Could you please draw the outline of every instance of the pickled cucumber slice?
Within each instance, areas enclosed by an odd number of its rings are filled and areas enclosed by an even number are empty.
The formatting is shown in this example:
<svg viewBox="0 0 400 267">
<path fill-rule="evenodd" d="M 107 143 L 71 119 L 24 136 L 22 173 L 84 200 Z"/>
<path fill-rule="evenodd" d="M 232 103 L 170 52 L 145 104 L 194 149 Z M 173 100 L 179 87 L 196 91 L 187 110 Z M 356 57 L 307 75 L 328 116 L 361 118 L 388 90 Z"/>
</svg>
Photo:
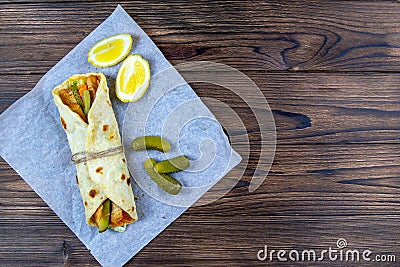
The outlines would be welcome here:
<svg viewBox="0 0 400 267">
<path fill-rule="evenodd" d="M 174 158 L 156 163 L 154 167 L 157 172 L 161 174 L 173 173 L 174 172 L 181 171 L 186 169 L 190 167 L 190 162 L 187 156 L 179 156 Z"/>
<path fill-rule="evenodd" d="M 84 93 L 84 113 L 87 118 L 88 115 L 88 111 L 89 113 L 91 99 L 90 98 L 90 94 L 89 90 L 85 90 Z"/>
<path fill-rule="evenodd" d="M 182 187 L 182 185 L 179 181 L 172 177 L 168 175 L 164 174 L 159 174 L 154 168 L 155 163 L 156 165 L 156 161 L 152 158 L 150 158 L 144 162 L 144 166 L 148 174 L 153 181 L 162 189 L 170 194 L 175 195 L 179 193 Z"/>
<path fill-rule="evenodd" d="M 137 138 L 132 141 L 132 146 L 133 150 L 137 151 L 149 149 L 157 150 L 163 152 L 167 152 L 170 150 L 171 146 L 169 142 L 165 139 L 161 137 L 157 136 L 143 136 Z"/>
<path fill-rule="evenodd" d="M 98 228 L 98 229 L 100 233 L 105 231 L 108 228 L 110 219 L 111 207 L 111 201 L 108 199 L 104 201 L 102 205 L 103 205 L 102 216 L 99 221 Z"/>
</svg>

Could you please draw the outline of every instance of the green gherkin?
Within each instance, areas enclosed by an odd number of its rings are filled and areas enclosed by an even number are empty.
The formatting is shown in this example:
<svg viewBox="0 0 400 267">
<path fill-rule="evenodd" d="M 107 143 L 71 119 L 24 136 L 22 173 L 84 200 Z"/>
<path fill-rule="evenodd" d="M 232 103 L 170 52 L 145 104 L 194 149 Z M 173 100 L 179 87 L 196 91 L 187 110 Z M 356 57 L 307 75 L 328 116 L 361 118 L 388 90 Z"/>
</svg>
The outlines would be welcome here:
<svg viewBox="0 0 400 267">
<path fill-rule="evenodd" d="M 172 177 L 168 175 L 159 173 L 155 170 L 154 166 L 157 162 L 152 158 L 150 158 L 144 162 L 144 166 L 148 174 L 153 181 L 161 188 L 165 191 L 173 195 L 175 195 L 179 193 L 182 187 L 182 185 L 179 181 Z"/>
</svg>

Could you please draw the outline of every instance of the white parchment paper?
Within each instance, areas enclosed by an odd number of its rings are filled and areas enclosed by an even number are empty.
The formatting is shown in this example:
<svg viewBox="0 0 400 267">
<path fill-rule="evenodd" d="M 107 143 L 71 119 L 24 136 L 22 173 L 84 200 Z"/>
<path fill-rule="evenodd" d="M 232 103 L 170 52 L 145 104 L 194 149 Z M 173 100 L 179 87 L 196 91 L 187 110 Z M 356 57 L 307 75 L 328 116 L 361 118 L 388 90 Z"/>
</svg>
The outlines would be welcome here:
<svg viewBox="0 0 400 267">
<path fill-rule="evenodd" d="M 165 58 L 153 42 L 123 9 L 119 5 L 111 15 L 47 73 L 29 93 L 16 102 L 0 115 L 0 154 L 36 192 L 77 236 L 102 266 L 122 266 L 170 224 L 230 170 L 240 162 L 241 158 L 231 147 L 218 122 L 189 86 Z M 128 226 L 125 234 L 109 231 L 99 234 L 95 228 L 88 226 L 85 222 L 84 209 L 75 178 L 75 167 L 70 160 L 71 154 L 65 133 L 60 125 L 58 112 L 51 94 L 52 89 L 74 73 L 103 72 L 108 78 L 111 99 L 120 129 L 123 135 L 123 142 L 130 172 L 134 179 L 132 187 L 137 199 L 138 222 Z M 150 64 L 152 78 L 150 87 L 143 99 L 129 105 L 116 99 L 114 91 L 114 81 L 120 64 L 111 68 L 97 69 L 87 62 L 87 52 L 92 45 L 103 38 L 119 33 L 128 33 L 133 36 L 134 42 L 131 52 L 141 54 Z M 189 155 L 195 164 L 191 168 L 174 176 L 183 183 L 184 187 L 179 196 L 170 196 L 158 188 L 146 175 L 142 167 L 145 159 L 150 156 L 160 160 L 182 154 Z M 128 147 L 133 138 L 144 134 L 161 135 L 171 141 L 174 148 L 167 154 L 152 152 L 134 152 Z M 148 114 L 144 112 L 148 107 Z M 207 155 L 206 151 L 213 152 Z M 213 161 L 208 162 L 212 156 Z M 173 130 L 179 127 L 179 131 Z"/>
</svg>

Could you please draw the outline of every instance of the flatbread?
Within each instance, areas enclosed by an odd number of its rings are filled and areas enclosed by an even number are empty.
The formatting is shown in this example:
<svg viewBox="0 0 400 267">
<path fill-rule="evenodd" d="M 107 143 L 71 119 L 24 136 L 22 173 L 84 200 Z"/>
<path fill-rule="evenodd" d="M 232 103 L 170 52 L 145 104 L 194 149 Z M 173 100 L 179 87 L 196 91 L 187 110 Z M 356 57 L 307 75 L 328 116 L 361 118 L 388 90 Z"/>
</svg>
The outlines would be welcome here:
<svg viewBox="0 0 400 267">
<path fill-rule="evenodd" d="M 67 80 L 52 90 L 54 101 L 59 110 L 61 123 L 66 133 L 72 155 L 83 152 L 89 153 L 105 151 L 122 146 L 118 126 L 109 96 L 109 91 L 104 74 L 100 73 L 88 73 L 81 75 L 77 74 L 72 76 Z M 101 204 L 108 198 L 120 207 L 132 217 L 136 222 L 138 218 L 136 211 L 136 207 L 131 186 L 131 181 L 124 153 L 122 152 L 114 155 L 90 159 L 85 162 L 76 163 L 77 176 L 77 180 L 85 210 L 86 222 L 90 225 L 95 225 L 91 218 Z M 78 80 L 80 78 L 86 78 L 92 75 L 98 76 L 99 82 L 94 101 L 88 113 L 88 124 L 76 113 L 63 103 L 59 95 L 60 91 L 68 88 L 70 81 Z"/>
</svg>

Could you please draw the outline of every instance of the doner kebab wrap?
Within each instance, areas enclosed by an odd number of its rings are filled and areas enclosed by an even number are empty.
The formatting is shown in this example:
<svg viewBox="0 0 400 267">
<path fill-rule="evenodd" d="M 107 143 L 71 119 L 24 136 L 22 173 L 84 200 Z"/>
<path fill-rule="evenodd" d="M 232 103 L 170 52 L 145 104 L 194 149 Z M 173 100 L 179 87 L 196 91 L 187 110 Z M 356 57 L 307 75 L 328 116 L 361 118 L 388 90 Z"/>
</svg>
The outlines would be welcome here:
<svg viewBox="0 0 400 267">
<path fill-rule="evenodd" d="M 108 228 L 118 231 L 124 231 L 127 224 L 137 221 L 136 207 L 132 190 L 130 177 L 122 147 L 118 126 L 109 97 L 109 89 L 107 85 L 105 76 L 101 73 L 89 73 L 82 75 L 74 75 L 53 89 L 52 93 L 60 114 L 61 125 L 65 130 L 72 154 L 72 159 L 76 166 L 77 173 L 76 177 L 85 210 L 86 221 L 89 225 L 98 227 L 100 233 Z"/>
</svg>

